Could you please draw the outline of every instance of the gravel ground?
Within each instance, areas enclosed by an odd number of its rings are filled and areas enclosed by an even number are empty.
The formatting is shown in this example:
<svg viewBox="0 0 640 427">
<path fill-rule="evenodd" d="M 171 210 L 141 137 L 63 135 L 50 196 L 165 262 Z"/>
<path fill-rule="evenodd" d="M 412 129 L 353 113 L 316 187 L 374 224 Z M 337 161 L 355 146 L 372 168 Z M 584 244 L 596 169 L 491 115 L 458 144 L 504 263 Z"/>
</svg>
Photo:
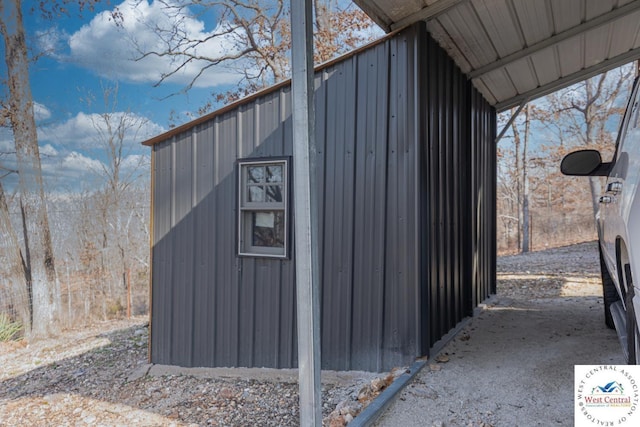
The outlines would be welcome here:
<svg viewBox="0 0 640 427">
<path fill-rule="evenodd" d="M 143 426 L 226 425 L 293 426 L 299 424 L 297 371 L 260 369 L 178 369 L 147 364 L 147 345 L 148 329 L 144 318 L 127 321 L 109 322 L 79 331 L 69 331 L 54 339 L 31 344 L 1 344 L 0 352 L 0 426 L 130 425 Z M 323 416 L 327 417 L 326 424 L 330 423 L 330 414 L 338 407 L 333 419 L 353 416 L 386 385 L 386 376 L 362 372 L 323 372 Z"/>
<path fill-rule="evenodd" d="M 498 258 L 497 295 L 485 303 L 482 312 L 471 320 L 462 330 L 414 379 L 403 391 L 378 422 L 377 426 L 433 426 L 437 427 L 464 426 L 480 427 L 497 426 L 572 426 L 574 421 L 574 365 L 609 364 L 625 364 L 616 333 L 604 325 L 601 285 L 597 244 L 594 242 L 522 255 Z"/>
<path fill-rule="evenodd" d="M 298 392 L 296 371 L 264 370 L 180 370 L 147 364 L 147 318 L 99 324 L 87 329 L 67 331 L 55 339 L 33 343 L 0 344 L 0 426 L 131 425 L 143 426 L 228 425 L 293 426 L 298 424 Z M 547 377 L 540 376 L 544 369 L 526 363 L 535 358 L 549 364 L 542 342 L 526 341 L 536 327 L 545 329 L 541 340 L 551 343 L 567 341 L 566 334 L 580 336 L 594 328 L 593 337 L 606 340 L 613 358 L 619 353 L 613 332 L 601 326 L 601 296 L 596 245 L 591 243 L 537 253 L 499 258 L 498 297 L 490 300 L 483 311 L 403 392 L 400 398 L 381 420 L 381 425 L 532 425 L 521 410 L 531 405 L 516 398 L 492 401 L 488 388 L 505 387 L 500 381 L 501 375 L 517 385 L 516 390 L 527 390 L 528 382 L 543 378 L 561 379 L 562 387 L 569 385 L 566 369 L 551 371 Z M 338 373 L 325 372 L 323 376 L 322 396 L 325 425 L 339 426 L 350 420 L 394 378 L 394 373 L 382 375 L 360 372 Z M 563 424 L 565 413 L 550 410 L 559 405 L 572 409 L 566 395 L 556 396 L 547 390 L 542 393 L 562 400 L 541 410 L 555 414 L 538 425 Z M 514 316 L 508 331 L 481 332 L 484 324 L 497 324 L 503 314 Z M 564 332 L 552 325 L 559 320 L 551 316 L 535 317 L 544 307 L 553 306 L 570 330 Z M 504 355 L 520 358 L 524 363 L 511 367 Z M 482 340 L 493 344 L 484 350 L 472 347 Z M 480 362 L 475 359 L 479 350 L 487 352 Z M 583 308 L 584 313 L 571 312 L 576 305 Z M 402 417 L 417 413 L 415 420 Z M 493 369 L 500 364 L 507 369 Z"/>
</svg>

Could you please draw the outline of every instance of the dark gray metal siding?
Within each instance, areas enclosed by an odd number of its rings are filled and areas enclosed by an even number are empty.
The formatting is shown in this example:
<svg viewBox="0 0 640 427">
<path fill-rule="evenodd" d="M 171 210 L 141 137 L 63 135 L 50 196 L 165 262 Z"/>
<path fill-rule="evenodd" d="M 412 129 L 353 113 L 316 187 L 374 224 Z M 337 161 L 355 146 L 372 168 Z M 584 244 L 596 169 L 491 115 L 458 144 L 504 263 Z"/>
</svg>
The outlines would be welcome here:
<svg viewBox="0 0 640 427">
<path fill-rule="evenodd" d="M 319 101 L 316 113 L 319 140 L 326 141 L 322 157 L 322 257 L 323 261 L 322 340 L 323 366 L 335 369 L 357 369 L 380 370 L 412 361 L 418 352 L 419 280 L 417 196 L 417 145 L 419 138 L 416 126 L 419 108 L 415 95 L 417 68 L 413 66 L 417 45 L 415 32 L 408 32 L 403 35 L 324 70 L 323 83 L 316 95 Z"/>
<path fill-rule="evenodd" d="M 472 207 L 475 218 L 471 221 L 472 251 L 471 277 L 474 284 L 471 305 L 475 307 L 490 295 L 496 293 L 496 192 L 497 174 L 496 163 L 497 159 L 496 146 L 496 125 L 495 112 L 482 97 L 479 92 L 472 90 L 471 95 L 471 124 L 470 128 L 471 148 Z"/>
<path fill-rule="evenodd" d="M 425 25 L 417 25 L 366 50 L 322 69 L 316 76 L 316 132 L 318 156 L 322 298 L 322 364 L 324 369 L 379 371 L 406 364 L 427 353 L 432 344 L 471 312 L 472 306 L 488 295 L 492 268 L 486 240 L 491 227 L 476 223 L 477 188 L 484 195 L 495 156 L 486 148 L 496 116 L 436 44 L 428 40 Z M 154 145 L 154 201 L 151 359 L 155 363 L 189 366 L 247 366 L 292 367 L 297 365 L 294 260 L 236 257 L 236 186 L 235 163 L 238 159 L 292 155 L 290 88 L 282 86 L 238 105 Z M 471 132 L 474 119 L 490 126 L 481 132 Z M 481 264 L 471 264 L 474 254 L 482 258 Z"/>
<path fill-rule="evenodd" d="M 424 37 L 425 53 L 422 57 L 423 77 L 420 88 L 425 105 L 422 123 L 424 139 L 422 147 L 421 191 L 422 223 L 422 249 L 423 305 L 428 307 L 428 314 L 423 317 L 423 354 L 464 318 L 471 315 L 475 306 L 495 291 L 495 254 L 495 206 L 495 112 L 468 81 L 466 77 L 440 47 L 430 37 Z"/>
</svg>

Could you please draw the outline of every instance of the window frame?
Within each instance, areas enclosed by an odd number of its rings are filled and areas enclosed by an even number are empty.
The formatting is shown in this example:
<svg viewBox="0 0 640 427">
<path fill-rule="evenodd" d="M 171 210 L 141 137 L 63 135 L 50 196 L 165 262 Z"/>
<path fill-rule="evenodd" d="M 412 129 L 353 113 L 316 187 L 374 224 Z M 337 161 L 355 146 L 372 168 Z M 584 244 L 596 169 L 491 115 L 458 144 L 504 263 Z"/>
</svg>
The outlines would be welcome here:
<svg viewBox="0 0 640 427">
<path fill-rule="evenodd" d="M 236 217 L 237 227 L 237 236 L 236 241 L 237 255 L 241 257 L 285 259 L 290 259 L 290 205 L 291 185 L 290 172 L 291 158 L 287 156 L 256 158 L 246 158 L 236 161 L 237 177 L 236 195 L 237 199 L 237 213 Z M 247 172 L 249 166 L 268 166 L 270 165 L 282 165 L 283 169 L 282 174 L 282 202 L 252 202 L 247 200 Z M 283 212 L 283 226 L 284 238 L 283 247 L 256 246 L 251 244 L 252 220 L 247 220 L 247 214 L 255 212 Z"/>
</svg>

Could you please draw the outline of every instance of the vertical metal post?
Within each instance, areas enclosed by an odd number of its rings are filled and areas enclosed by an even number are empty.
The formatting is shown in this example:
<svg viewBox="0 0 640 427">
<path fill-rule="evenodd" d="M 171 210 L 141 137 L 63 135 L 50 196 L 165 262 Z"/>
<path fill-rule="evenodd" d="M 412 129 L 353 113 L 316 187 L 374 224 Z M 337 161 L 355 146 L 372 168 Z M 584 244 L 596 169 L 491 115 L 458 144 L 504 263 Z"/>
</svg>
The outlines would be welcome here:
<svg viewBox="0 0 640 427">
<path fill-rule="evenodd" d="M 315 177 L 315 155 L 316 151 L 314 125 L 315 119 L 313 98 L 314 92 L 313 45 L 312 18 L 312 0 L 291 0 L 292 65 L 293 162 L 296 277 L 300 416 L 300 426 L 322 426 L 320 371 L 320 321 L 318 251 L 318 226 Z"/>
</svg>

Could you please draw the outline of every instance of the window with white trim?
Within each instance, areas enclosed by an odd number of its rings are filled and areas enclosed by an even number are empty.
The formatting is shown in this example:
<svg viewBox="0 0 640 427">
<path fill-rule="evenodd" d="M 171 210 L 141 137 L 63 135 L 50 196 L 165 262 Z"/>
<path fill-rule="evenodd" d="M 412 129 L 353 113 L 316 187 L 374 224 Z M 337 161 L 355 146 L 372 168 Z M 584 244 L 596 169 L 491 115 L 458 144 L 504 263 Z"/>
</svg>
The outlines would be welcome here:
<svg viewBox="0 0 640 427">
<path fill-rule="evenodd" d="M 270 159 L 268 160 L 247 160 L 238 162 L 239 215 L 238 228 L 238 254 L 244 256 L 253 256 L 287 258 L 288 251 L 288 159 Z"/>
</svg>

